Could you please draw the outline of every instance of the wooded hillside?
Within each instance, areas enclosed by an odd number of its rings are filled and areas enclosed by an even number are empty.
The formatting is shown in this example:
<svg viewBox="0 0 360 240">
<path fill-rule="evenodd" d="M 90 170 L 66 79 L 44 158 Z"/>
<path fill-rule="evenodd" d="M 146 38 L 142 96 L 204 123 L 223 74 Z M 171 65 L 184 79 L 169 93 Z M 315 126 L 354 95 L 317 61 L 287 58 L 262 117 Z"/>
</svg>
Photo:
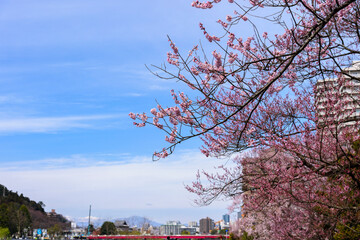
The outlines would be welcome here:
<svg viewBox="0 0 360 240">
<path fill-rule="evenodd" d="M 59 225 L 62 229 L 66 229 L 70 228 L 70 222 L 61 215 L 54 212 L 47 214 L 44 209 L 45 205 L 42 201 L 36 202 L 30 199 L 22 194 L 19 195 L 17 192 L 13 192 L 9 190 L 4 186 L 0 184 L 0 228 L 7 228 L 12 236 L 14 234 L 22 235 L 26 234 L 26 231 L 30 233 L 32 229 L 41 228 L 46 229 L 51 227 L 55 225 L 55 224 Z"/>
</svg>

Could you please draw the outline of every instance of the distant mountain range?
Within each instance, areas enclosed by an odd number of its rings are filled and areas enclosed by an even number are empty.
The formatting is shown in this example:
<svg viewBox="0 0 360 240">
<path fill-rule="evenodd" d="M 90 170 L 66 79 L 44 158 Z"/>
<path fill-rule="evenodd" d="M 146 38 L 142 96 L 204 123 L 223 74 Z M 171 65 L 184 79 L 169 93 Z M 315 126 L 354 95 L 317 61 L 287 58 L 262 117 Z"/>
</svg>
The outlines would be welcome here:
<svg viewBox="0 0 360 240">
<path fill-rule="evenodd" d="M 157 227 L 164 224 L 160 223 L 151 220 L 145 217 L 135 216 L 131 216 L 131 217 L 120 219 L 118 220 L 125 220 L 128 224 L 130 226 L 134 226 L 141 227 L 144 223 L 148 223 L 152 226 Z"/>
<path fill-rule="evenodd" d="M 134 226 L 138 227 L 142 227 L 144 223 L 148 223 L 152 226 L 157 227 L 163 224 L 151 220 L 145 217 L 135 216 L 130 216 L 132 217 L 121 218 L 107 219 L 103 219 L 95 217 L 91 217 L 90 223 L 94 225 L 94 227 L 99 227 L 106 221 L 111 221 L 113 222 L 117 220 L 125 220 L 130 227 L 134 227 Z M 78 227 L 86 227 L 88 224 L 88 218 L 67 218 L 71 221 L 77 222 L 76 223 Z"/>
</svg>

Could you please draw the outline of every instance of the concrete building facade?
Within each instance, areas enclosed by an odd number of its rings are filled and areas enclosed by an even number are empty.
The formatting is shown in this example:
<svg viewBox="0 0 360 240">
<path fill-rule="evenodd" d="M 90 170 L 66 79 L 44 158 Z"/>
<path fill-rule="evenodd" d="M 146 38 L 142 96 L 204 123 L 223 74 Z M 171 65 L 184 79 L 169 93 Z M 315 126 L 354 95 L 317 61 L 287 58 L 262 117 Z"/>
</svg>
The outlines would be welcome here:
<svg viewBox="0 0 360 240">
<path fill-rule="evenodd" d="M 215 229 L 214 228 L 214 222 L 211 218 L 207 217 L 207 218 L 200 219 L 200 234 L 209 234 L 211 230 Z"/>
<path fill-rule="evenodd" d="M 336 125 L 339 130 L 345 127 L 355 125 L 360 118 L 360 61 L 353 61 L 351 66 L 343 70 L 342 79 L 332 78 L 318 81 L 316 85 L 315 94 L 316 111 L 318 122 L 317 121 L 318 126 L 327 126 Z"/>
<path fill-rule="evenodd" d="M 182 226 L 180 222 L 178 221 L 169 221 L 164 225 L 160 226 L 160 234 L 163 235 L 180 235 L 181 233 L 181 226 Z"/>
</svg>

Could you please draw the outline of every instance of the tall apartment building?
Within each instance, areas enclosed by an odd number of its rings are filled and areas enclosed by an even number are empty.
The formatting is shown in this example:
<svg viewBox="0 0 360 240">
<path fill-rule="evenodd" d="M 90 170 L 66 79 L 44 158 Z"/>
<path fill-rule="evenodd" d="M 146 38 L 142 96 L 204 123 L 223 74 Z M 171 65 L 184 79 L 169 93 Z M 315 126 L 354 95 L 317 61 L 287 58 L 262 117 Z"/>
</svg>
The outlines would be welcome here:
<svg viewBox="0 0 360 240">
<path fill-rule="evenodd" d="M 224 214 L 223 216 L 223 220 L 225 224 L 229 224 L 230 222 L 230 215 L 228 214 Z"/>
<path fill-rule="evenodd" d="M 242 212 L 240 211 L 238 212 L 237 213 L 237 219 L 241 219 L 242 217 Z"/>
<path fill-rule="evenodd" d="M 343 70 L 343 80 L 336 79 L 331 79 L 319 80 L 316 85 L 315 96 L 315 101 L 317 113 L 318 123 L 319 126 L 327 126 L 335 124 L 340 129 L 347 126 L 353 126 L 360 118 L 360 61 L 353 61 L 351 66 Z"/>
<path fill-rule="evenodd" d="M 210 231 L 214 229 L 214 221 L 208 217 L 206 218 L 200 219 L 200 233 L 202 234 L 206 234 L 210 233 Z"/>
</svg>

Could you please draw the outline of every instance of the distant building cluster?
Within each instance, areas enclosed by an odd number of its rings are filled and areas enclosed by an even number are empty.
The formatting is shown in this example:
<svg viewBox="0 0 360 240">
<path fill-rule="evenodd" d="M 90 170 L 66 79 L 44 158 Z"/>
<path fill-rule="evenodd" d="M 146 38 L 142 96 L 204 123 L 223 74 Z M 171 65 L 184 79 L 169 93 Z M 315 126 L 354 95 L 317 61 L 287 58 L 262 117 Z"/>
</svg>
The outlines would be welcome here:
<svg viewBox="0 0 360 240">
<path fill-rule="evenodd" d="M 183 224 L 179 221 L 168 221 L 164 224 L 160 226 L 152 226 L 149 221 L 145 221 L 138 226 L 129 226 L 125 220 L 117 220 L 111 223 L 114 225 L 116 234 L 121 235 L 169 235 L 167 236 L 176 235 L 204 235 L 217 234 L 224 235 L 229 234 L 230 227 L 230 223 L 231 223 L 229 214 L 224 214 L 220 220 L 216 221 L 208 217 L 203 218 L 198 221 L 191 221 L 187 224 Z M 88 229 L 82 228 L 77 228 L 75 223 L 72 224 L 73 229 L 69 233 L 69 235 L 74 237 L 79 236 L 83 236 L 87 234 Z M 101 227 L 92 230 L 90 234 L 97 235 L 106 235 L 101 232 Z M 241 218 L 241 213 L 237 213 L 235 217 L 237 221 L 240 216 Z"/>
<path fill-rule="evenodd" d="M 186 234 L 191 235 L 202 234 L 200 235 L 213 234 L 226 234 L 230 228 L 230 214 L 224 214 L 221 220 L 215 222 L 214 220 L 208 217 L 200 219 L 199 222 L 195 221 L 191 221 L 186 225 L 182 224 L 178 221 L 169 221 L 165 224 L 160 226 L 159 231 L 159 235 L 184 235 Z"/>
<path fill-rule="evenodd" d="M 187 224 L 183 224 L 179 221 L 167 221 L 166 224 L 160 225 L 152 226 L 150 220 L 143 218 L 135 224 L 132 220 L 128 220 L 133 223 L 130 225 L 124 220 L 115 220 L 114 222 L 108 221 L 98 223 L 96 227 L 89 221 L 90 225 L 86 226 L 82 225 L 82 227 L 77 226 L 76 222 L 71 222 L 71 228 L 67 229 L 59 229 L 55 231 L 52 229 L 33 229 L 33 237 L 39 238 L 56 237 L 64 237 L 68 239 L 78 239 L 87 236 L 88 234 L 95 235 L 165 235 L 169 236 L 174 235 L 206 235 L 215 234 L 224 235 L 229 234 L 231 220 L 229 214 L 223 214 L 220 220 L 215 221 L 209 217 L 202 218 L 198 221 L 191 221 Z M 60 215 L 53 209 L 47 213 L 48 217 L 54 218 Z M 241 212 L 239 212 L 234 216 L 236 221 L 237 220 L 242 217 Z"/>
</svg>

